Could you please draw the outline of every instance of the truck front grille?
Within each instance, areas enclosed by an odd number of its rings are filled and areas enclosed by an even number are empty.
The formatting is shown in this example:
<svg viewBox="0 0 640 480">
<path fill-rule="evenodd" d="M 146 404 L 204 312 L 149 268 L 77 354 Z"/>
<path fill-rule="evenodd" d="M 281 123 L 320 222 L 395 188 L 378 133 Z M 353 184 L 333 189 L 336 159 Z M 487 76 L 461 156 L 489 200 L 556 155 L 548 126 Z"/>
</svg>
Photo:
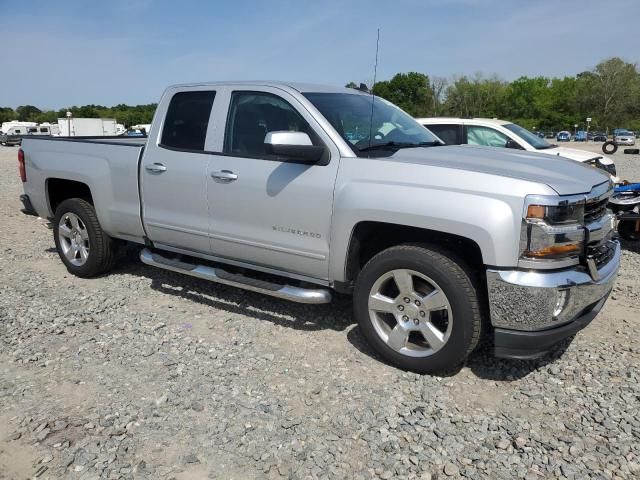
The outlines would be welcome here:
<svg viewBox="0 0 640 480">
<path fill-rule="evenodd" d="M 599 270 L 610 261 L 612 260 L 615 254 L 617 242 L 609 240 L 598 245 L 592 246 L 588 246 L 586 250 L 586 261 L 593 260 L 595 267 Z"/>
<path fill-rule="evenodd" d="M 607 206 L 609 198 L 606 198 L 586 203 L 585 207 L 584 220 L 585 224 L 589 225 L 588 224 L 601 219 L 605 214 L 607 210 Z"/>
</svg>

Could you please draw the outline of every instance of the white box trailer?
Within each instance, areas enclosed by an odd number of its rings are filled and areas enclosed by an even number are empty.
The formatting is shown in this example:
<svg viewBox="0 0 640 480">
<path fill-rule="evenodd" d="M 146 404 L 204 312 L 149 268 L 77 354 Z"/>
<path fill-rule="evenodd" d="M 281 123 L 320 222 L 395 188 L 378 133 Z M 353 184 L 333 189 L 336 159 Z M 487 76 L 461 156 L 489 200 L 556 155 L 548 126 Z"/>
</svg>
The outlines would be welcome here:
<svg viewBox="0 0 640 480">
<path fill-rule="evenodd" d="M 117 136 L 116 119 L 98 118 L 75 118 L 58 118 L 58 124 L 60 131 L 60 136 Z"/>
</svg>

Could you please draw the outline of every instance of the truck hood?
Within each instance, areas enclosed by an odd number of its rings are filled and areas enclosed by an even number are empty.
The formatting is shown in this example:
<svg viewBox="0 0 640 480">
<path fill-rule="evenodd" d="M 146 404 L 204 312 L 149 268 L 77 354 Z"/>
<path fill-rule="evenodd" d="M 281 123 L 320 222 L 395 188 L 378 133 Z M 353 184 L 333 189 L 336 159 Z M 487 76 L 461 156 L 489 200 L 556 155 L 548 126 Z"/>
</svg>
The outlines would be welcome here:
<svg viewBox="0 0 640 480">
<path fill-rule="evenodd" d="M 540 150 L 537 152 L 548 155 L 561 156 L 573 160 L 583 162 L 596 158 L 602 158 L 604 161 L 605 157 L 601 153 L 597 153 L 576 149 L 559 146 L 557 147 Z"/>
<path fill-rule="evenodd" d="M 561 157 L 525 151 L 466 145 L 454 146 L 449 146 L 403 149 L 399 150 L 390 157 L 380 158 L 382 160 L 427 165 L 482 173 L 513 178 L 547 185 L 561 195 L 588 193 L 594 186 L 609 181 L 609 176 L 597 169 Z"/>
</svg>

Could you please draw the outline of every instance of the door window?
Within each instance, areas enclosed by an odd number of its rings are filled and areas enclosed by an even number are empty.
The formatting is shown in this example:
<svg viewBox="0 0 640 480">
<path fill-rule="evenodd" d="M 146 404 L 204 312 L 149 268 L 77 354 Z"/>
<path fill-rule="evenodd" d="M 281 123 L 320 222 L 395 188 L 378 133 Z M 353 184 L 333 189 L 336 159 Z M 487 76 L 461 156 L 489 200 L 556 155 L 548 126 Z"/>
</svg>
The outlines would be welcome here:
<svg viewBox="0 0 640 480">
<path fill-rule="evenodd" d="M 271 158 L 271 155 L 267 154 L 264 142 L 267 132 L 280 131 L 305 132 L 309 135 L 314 145 L 319 145 L 319 140 L 309 125 L 295 109 L 288 102 L 273 94 L 262 92 L 239 91 L 232 93 L 224 141 L 224 153 L 254 157 Z"/>
<path fill-rule="evenodd" d="M 162 132 L 161 145 L 184 150 L 190 150 L 203 151 L 208 127 L 211 110 L 215 96 L 215 91 L 190 91 L 176 93 L 172 98 L 168 108 Z"/>
<path fill-rule="evenodd" d="M 467 125 L 467 143 L 471 145 L 477 145 L 497 147 L 505 147 L 509 138 L 500 132 L 492 128 L 480 126 Z"/>
<path fill-rule="evenodd" d="M 457 145 L 461 143 L 458 139 L 458 134 L 460 127 L 459 125 L 449 124 L 432 124 L 430 125 L 424 125 L 426 128 L 435 134 L 448 145 Z"/>
</svg>

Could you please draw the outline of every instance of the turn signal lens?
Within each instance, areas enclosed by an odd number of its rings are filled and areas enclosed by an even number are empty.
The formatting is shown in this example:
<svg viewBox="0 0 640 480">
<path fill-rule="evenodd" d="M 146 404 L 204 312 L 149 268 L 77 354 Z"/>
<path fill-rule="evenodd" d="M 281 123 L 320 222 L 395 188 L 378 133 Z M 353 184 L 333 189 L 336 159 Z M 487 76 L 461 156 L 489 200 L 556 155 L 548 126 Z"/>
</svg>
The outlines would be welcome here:
<svg viewBox="0 0 640 480">
<path fill-rule="evenodd" d="M 545 218 L 546 214 L 546 209 L 544 206 L 538 205 L 529 205 L 527 211 L 527 218 L 532 219 L 538 219 L 542 220 Z"/>
<path fill-rule="evenodd" d="M 549 246 L 539 250 L 535 251 L 527 251 L 523 254 L 528 257 L 539 258 L 547 258 L 562 257 L 573 254 L 579 254 L 581 250 L 580 245 L 576 244 L 568 244 L 564 245 L 557 245 Z"/>
</svg>

